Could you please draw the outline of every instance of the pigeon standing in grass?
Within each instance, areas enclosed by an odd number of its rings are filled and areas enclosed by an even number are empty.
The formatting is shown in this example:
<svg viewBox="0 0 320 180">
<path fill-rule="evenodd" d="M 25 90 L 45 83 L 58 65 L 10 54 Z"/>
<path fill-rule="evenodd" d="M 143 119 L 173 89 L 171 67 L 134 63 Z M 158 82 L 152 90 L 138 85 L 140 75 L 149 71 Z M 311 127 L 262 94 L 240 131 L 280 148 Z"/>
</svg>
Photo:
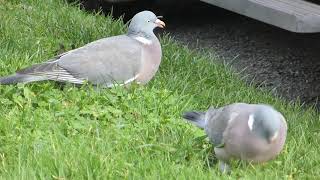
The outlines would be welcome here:
<svg viewBox="0 0 320 180">
<path fill-rule="evenodd" d="M 127 34 L 105 38 L 89 43 L 84 46 L 59 55 L 43 63 L 31 66 L 16 72 L 15 74 L 0 78 L 0 84 L 28 83 L 30 82 L 48 80 L 78 84 L 82 84 L 87 81 L 95 85 L 100 85 L 110 87 L 117 85 L 122 85 L 129 84 L 134 81 L 138 83 L 145 84 L 150 81 L 157 71 L 160 64 L 162 55 L 160 42 L 153 31 L 156 27 L 164 28 L 165 23 L 159 19 L 152 11 L 142 11 L 134 16 L 131 20 Z"/>
<path fill-rule="evenodd" d="M 188 112 L 184 113 L 183 117 L 197 126 L 204 129 L 214 147 L 215 154 L 220 161 L 220 169 L 224 172 L 229 172 L 230 169 L 228 163 L 232 159 L 239 159 L 254 163 L 260 163 L 265 162 L 274 158 L 278 155 L 283 148 L 285 142 L 287 131 L 287 125 L 285 119 L 281 113 L 277 111 L 269 105 L 257 104 L 235 103 L 217 109 L 211 108 L 206 112 Z"/>
</svg>

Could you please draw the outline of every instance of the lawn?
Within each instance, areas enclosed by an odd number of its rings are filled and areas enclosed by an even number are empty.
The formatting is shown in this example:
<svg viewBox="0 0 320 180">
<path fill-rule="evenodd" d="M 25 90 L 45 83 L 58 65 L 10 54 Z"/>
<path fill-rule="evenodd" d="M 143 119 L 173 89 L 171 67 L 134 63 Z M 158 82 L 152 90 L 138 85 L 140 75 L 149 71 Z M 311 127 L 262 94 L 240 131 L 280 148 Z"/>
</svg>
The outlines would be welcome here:
<svg viewBox="0 0 320 180">
<path fill-rule="evenodd" d="M 232 71 L 227 65 L 219 64 L 215 58 L 209 54 L 193 51 L 172 40 L 168 34 L 160 38 L 163 50 L 163 59 L 160 69 L 153 80 L 146 86 L 133 85 L 129 88 L 119 87 L 108 89 L 96 90 L 89 86 L 75 87 L 69 84 L 63 86 L 53 82 L 0 86 L 0 179 L 171 179 L 232 179 L 236 178 L 251 179 L 315 179 L 320 176 L 320 122 L 319 113 L 311 107 L 305 107 L 298 103 L 291 103 L 273 96 L 271 92 L 246 84 L 240 76 Z M 78 6 L 67 4 L 60 0 L 0 0 L 0 76 L 6 75 L 31 64 L 41 62 L 54 56 L 59 48 L 59 44 L 64 44 L 69 51 L 72 46 L 78 47 L 97 39 L 124 33 L 128 27 L 121 20 L 81 11 Z M 254 166 L 236 161 L 232 163 L 234 171 L 228 176 L 221 174 L 216 165 L 217 161 L 212 153 L 212 148 L 203 132 L 181 119 L 182 112 L 192 109 L 205 110 L 211 105 L 216 107 L 234 102 L 267 103 L 276 107 L 287 119 L 289 128 L 286 145 L 280 156 L 268 163 Z"/>
</svg>

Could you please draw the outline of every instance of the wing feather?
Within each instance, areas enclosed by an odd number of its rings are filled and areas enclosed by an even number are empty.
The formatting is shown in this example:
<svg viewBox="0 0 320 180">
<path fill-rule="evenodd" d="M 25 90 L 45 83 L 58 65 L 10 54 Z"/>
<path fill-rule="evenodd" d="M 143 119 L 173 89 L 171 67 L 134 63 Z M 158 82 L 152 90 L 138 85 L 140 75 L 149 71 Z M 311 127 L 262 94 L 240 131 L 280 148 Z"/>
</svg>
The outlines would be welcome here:
<svg viewBox="0 0 320 180">
<path fill-rule="evenodd" d="M 78 84 L 83 84 L 86 80 L 94 84 L 101 84 L 109 87 L 114 85 L 116 83 L 120 85 L 130 83 L 136 79 L 140 70 L 142 57 L 141 58 L 142 50 L 141 45 L 135 40 L 125 35 L 116 36 L 102 39 L 92 42 L 84 46 L 59 55 L 52 59 L 40 64 L 36 64 L 30 67 L 17 71 L 17 74 L 24 74 L 45 77 L 49 80 L 60 81 L 65 81 Z"/>
</svg>

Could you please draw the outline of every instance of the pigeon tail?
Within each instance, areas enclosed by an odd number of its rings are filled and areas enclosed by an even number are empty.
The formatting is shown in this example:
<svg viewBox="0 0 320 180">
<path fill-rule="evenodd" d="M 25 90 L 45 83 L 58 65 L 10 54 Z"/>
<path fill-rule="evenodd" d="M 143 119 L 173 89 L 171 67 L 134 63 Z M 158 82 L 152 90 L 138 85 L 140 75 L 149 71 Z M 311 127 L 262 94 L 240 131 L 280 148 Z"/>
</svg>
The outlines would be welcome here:
<svg viewBox="0 0 320 180">
<path fill-rule="evenodd" d="M 12 75 L 6 76 L 4 77 L 0 77 L 0 84 L 5 85 L 21 83 L 27 83 L 37 81 L 47 80 L 46 79 L 45 77 L 31 75 L 23 74 L 14 74 Z"/>
<path fill-rule="evenodd" d="M 52 60 L 47 62 L 39 64 L 36 64 L 18 71 L 15 74 L 4 77 L 0 77 L 0 84 L 4 84 L 5 85 L 9 84 L 24 83 L 28 83 L 37 81 L 50 80 L 58 81 L 63 82 L 70 82 L 76 84 L 83 84 L 84 80 L 80 78 L 75 77 L 75 76 L 65 69 L 59 66 L 58 65 L 56 61 Z"/>
<path fill-rule="evenodd" d="M 187 120 L 189 121 L 200 128 L 204 129 L 205 127 L 205 112 L 202 112 L 193 111 L 189 112 L 185 112 L 182 117 Z"/>
</svg>

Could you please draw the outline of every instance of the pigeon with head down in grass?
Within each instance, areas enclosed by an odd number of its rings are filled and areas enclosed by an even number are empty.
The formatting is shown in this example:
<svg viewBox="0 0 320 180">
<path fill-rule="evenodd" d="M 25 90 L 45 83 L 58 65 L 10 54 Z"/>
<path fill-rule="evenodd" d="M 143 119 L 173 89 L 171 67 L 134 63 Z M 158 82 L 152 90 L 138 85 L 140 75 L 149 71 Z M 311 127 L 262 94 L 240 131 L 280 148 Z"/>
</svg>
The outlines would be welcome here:
<svg viewBox="0 0 320 180">
<path fill-rule="evenodd" d="M 183 117 L 200 128 L 204 129 L 214 147 L 215 153 L 220 162 L 220 170 L 224 172 L 230 172 L 229 161 L 232 159 L 238 159 L 253 163 L 260 163 L 265 162 L 274 158 L 280 153 L 284 146 L 287 132 L 287 125 L 285 119 L 282 114 L 269 105 L 259 104 L 234 103 L 217 109 L 211 108 L 205 112 L 199 112 L 193 111 L 184 113 Z"/>
<path fill-rule="evenodd" d="M 164 28 L 165 23 L 159 19 L 152 11 L 142 11 L 134 16 L 131 20 L 127 34 L 104 38 L 87 44 L 82 47 L 75 49 L 59 55 L 45 62 L 31 66 L 16 72 L 15 74 L 0 78 L 0 84 L 5 84 L 26 83 L 38 81 L 49 80 L 78 84 L 82 84 L 88 82 L 94 85 L 100 85 L 110 87 L 117 85 L 125 85 L 134 82 L 145 84 L 150 81 L 157 71 L 160 64 L 162 55 L 160 42 L 153 31 L 156 27 Z"/>
</svg>

